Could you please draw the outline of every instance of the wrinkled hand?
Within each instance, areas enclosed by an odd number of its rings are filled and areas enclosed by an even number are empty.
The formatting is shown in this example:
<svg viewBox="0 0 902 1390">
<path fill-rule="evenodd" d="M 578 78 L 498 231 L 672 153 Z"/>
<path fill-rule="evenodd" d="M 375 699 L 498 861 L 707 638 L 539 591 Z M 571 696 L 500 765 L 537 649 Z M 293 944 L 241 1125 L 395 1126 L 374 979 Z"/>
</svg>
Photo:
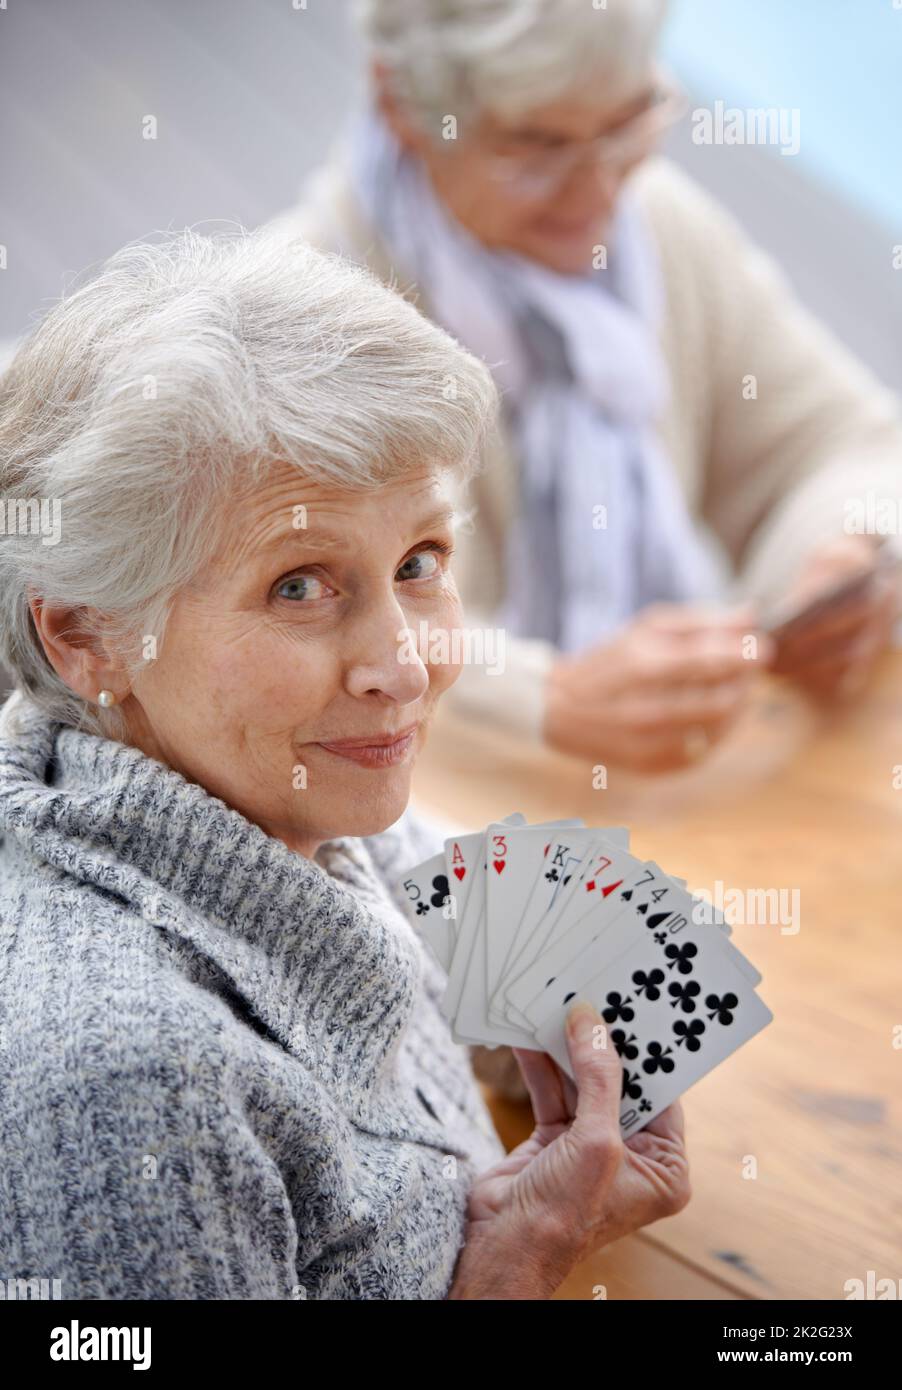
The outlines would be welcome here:
<svg viewBox="0 0 902 1390">
<path fill-rule="evenodd" d="M 865 685 L 873 666 L 890 641 L 899 610 L 898 587 L 891 575 L 877 573 L 877 551 L 866 536 L 844 536 L 821 544 L 811 553 L 789 594 L 790 601 L 805 603 L 847 576 L 870 571 L 875 577 L 866 591 L 834 607 L 779 643 L 770 666 L 776 673 L 789 676 L 814 695 L 826 697 L 855 694 Z"/>
<path fill-rule="evenodd" d="M 722 738 L 744 707 L 754 678 L 773 655 L 769 639 L 757 630 L 754 609 L 748 605 L 731 609 L 657 603 L 641 611 L 613 638 L 576 655 L 559 657 L 548 677 L 543 737 L 555 749 L 644 772 L 661 772 L 685 766 Z M 758 645 L 743 640 L 754 635 Z"/>
<path fill-rule="evenodd" d="M 575 1265 L 600 1246 L 685 1207 L 690 1195 L 682 1109 L 677 1102 L 640 1132 L 623 1142 L 619 1122 L 623 1068 L 600 1015 L 590 1005 L 573 1008 L 568 1018 L 568 1042 L 576 1086 L 547 1054 L 514 1048 L 531 1096 L 536 1127 L 528 1139 L 475 1181 L 469 1195 L 467 1240 L 453 1297 L 548 1297 Z M 606 1039 L 607 1046 L 595 1047 L 596 1036 Z"/>
</svg>

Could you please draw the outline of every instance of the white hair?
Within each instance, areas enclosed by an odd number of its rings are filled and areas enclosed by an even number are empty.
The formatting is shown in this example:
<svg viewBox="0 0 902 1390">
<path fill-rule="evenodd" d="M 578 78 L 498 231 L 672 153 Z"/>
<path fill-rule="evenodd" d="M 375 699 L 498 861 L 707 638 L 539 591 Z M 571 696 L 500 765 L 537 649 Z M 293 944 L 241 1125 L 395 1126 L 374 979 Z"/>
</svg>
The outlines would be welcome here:
<svg viewBox="0 0 902 1390">
<path fill-rule="evenodd" d="M 97 611 L 133 676 L 143 667 L 142 634 L 162 636 L 173 597 L 214 554 L 231 498 L 254 484 L 276 463 L 289 462 L 308 478 L 350 489 L 375 488 L 424 467 L 455 469 L 464 481 L 477 464 L 498 397 L 488 369 L 409 303 L 365 270 L 280 233 L 239 229 L 207 237 L 190 229 L 126 247 L 111 257 L 94 278 L 63 297 L 22 343 L 0 382 L 0 522 L 26 499 L 59 500 L 62 539 L 55 545 L 21 527 L 0 524 L 0 657 L 22 690 L 62 723 L 123 738 L 122 712 L 87 705 L 58 677 L 44 653 L 29 607 L 29 593 L 51 604 Z"/>
<path fill-rule="evenodd" d="M 627 94 L 650 68 L 668 0 L 538 0 L 357 0 L 357 18 L 374 54 L 391 74 L 398 97 L 436 135 L 443 116 L 454 115 L 463 122 L 485 111 L 512 117 L 572 94 L 606 91 L 614 101 Z"/>
</svg>

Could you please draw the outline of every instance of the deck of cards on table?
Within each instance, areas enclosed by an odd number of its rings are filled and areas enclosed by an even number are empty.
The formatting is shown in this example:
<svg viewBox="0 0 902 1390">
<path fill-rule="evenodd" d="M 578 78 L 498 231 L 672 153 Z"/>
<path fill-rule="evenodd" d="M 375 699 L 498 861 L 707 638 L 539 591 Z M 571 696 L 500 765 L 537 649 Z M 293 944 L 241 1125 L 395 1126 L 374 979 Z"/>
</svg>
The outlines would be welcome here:
<svg viewBox="0 0 902 1390">
<path fill-rule="evenodd" d="M 443 852 L 407 872 L 401 882 L 412 922 L 448 977 L 442 1007 L 457 1042 L 546 1051 L 573 1078 L 565 1036 L 565 1019 L 573 997 L 589 999 L 607 1024 L 600 1046 L 612 1042 L 624 1066 L 620 1129 L 625 1138 L 651 1121 L 693 1084 L 768 1024 L 773 1016 L 755 992 L 762 976 L 730 940 L 730 926 L 712 905 L 687 893 L 685 882 L 630 854 L 628 829 L 589 827 L 577 819 L 530 825 L 516 813 L 477 832 L 446 840 Z"/>
</svg>

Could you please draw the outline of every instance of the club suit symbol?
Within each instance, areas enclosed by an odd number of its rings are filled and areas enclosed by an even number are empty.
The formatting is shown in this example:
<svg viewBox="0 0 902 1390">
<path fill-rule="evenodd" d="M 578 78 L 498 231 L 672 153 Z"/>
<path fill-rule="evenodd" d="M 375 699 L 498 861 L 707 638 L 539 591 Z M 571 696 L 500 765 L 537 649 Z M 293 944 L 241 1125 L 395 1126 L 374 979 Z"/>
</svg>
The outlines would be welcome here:
<svg viewBox="0 0 902 1390">
<path fill-rule="evenodd" d="M 638 1100 L 642 1095 L 642 1088 L 639 1075 L 638 1073 L 631 1073 L 624 1069 L 622 1081 L 622 1088 L 621 1099 L 625 1099 Z"/>
<path fill-rule="evenodd" d="M 677 1047 L 685 1043 L 686 1051 L 695 1052 L 701 1049 L 701 1036 L 705 1030 L 705 1023 L 699 1019 L 694 1019 L 690 1021 L 679 1019 L 674 1024 L 674 1031 L 677 1041 Z"/>
<path fill-rule="evenodd" d="M 664 953 L 668 963 L 668 969 L 676 968 L 678 974 L 690 974 L 693 968 L 692 962 L 699 952 L 695 943 L 687 942 L 680 946 L 673 944 L 666 947 Z"/>
<path fill-rule="evenodd" d="M 708 1016 L 709 1020 L 716 1018 L 719 1023 L 726 1026 L 732 1024 L 739 1001 L 738 997 L 732 992 L 728 992 L 721 997 L 713 993 L 708 995 L 705 1000 L 705 1007 L 711 1011 Z"/>
<path fill-rule="evenodd" d="M 625 999 L 619 992 L 610 992 L 606 997 L 605 1006 L 601 1011 L 604 1022 L 611 1023 L 618 1021 L 629 1022 L 633 1020 L 635 1015 L 631 999 L 628 995 Z"/>
<path fill-rule="evenodd" d="M 635 1061 L 639 1055 L 639 1048 L 635 1046 L 636 1040 L 635 1034 L 627 1034 L 623 1029 L 612 1030 L 611 1036 L 615 1049 L 620 1057 L 629 1061 Z"/>
<path fill-rule="evenodd" d="M 701 988 L 700 984 L 693 979 L 684 983 L 673 981 L 668 988 L 668 992 L 671 997 L 671 1008 L 679 1007 L 682 1012 L 691 1013 L 696 1011 L 696 997 L 700 994 Z"/>
<path fill-rule="evenodd" d="M 417 915 L 424 915 L 432 907 L 441 908 L 450 896 L 450 888 L 449 881 L 446 875 L 439 875 L 434 877 L 431 884 L 432 893 L 427 904 L 421 900 L 417 903 L 416 910 Z"/>
<path fill-rule="evenodd" d="M 660 985 L 665 981 L 664 971 L 654 968 L 648 972 L 638 970 L 633 973 L 632 980 L 637 994 L 644 995 L 650 1001 L 655 1001 L 661 997 Z"/>
<path fill-rule="evenodd" d="M 660 1071 L 666 1074 L 672 1072 L 675 1067 L 675 1062 L 672 1056 L 672 1050 L 669 1046 L 665 1047 L 660 1042 L 652 1041 L 648 1045 L 646 1058 L 642 1062 L 642 1070 L 650 1075 Z"/>
</svg>

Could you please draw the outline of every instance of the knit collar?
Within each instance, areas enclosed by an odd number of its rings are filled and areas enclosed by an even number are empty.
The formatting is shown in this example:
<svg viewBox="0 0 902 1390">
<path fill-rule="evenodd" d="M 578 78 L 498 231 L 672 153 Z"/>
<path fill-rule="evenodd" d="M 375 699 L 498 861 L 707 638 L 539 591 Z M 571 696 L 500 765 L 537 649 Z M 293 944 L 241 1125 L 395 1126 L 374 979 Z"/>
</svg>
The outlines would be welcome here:
<svg viewBox="0 0 902 1390">
<path fill-rule="evenodd" d="M 424 961 L 413 931 L 398 912 L 380 911 L 378 890 L 365 903 L 316 862 L 295 853 L 213 795 L 137 749 L 53 722 L 31 701 L 14 692 L 0 711 L 0 826 L 39 859 L 124 902 L 147 921 L 183 941 L 239 996 L 271 1036 L 304 1062 L 324 1084 L 350 1096 L 355 1117 L 379 1130 L 396 1124 L 389 1095 L 380 1095 L 419 988 Z M 322 857 L 331 865 L 346 854 L 359 882 L 376 875 L 363 840 L 330 840 Z"/>
</svg>

